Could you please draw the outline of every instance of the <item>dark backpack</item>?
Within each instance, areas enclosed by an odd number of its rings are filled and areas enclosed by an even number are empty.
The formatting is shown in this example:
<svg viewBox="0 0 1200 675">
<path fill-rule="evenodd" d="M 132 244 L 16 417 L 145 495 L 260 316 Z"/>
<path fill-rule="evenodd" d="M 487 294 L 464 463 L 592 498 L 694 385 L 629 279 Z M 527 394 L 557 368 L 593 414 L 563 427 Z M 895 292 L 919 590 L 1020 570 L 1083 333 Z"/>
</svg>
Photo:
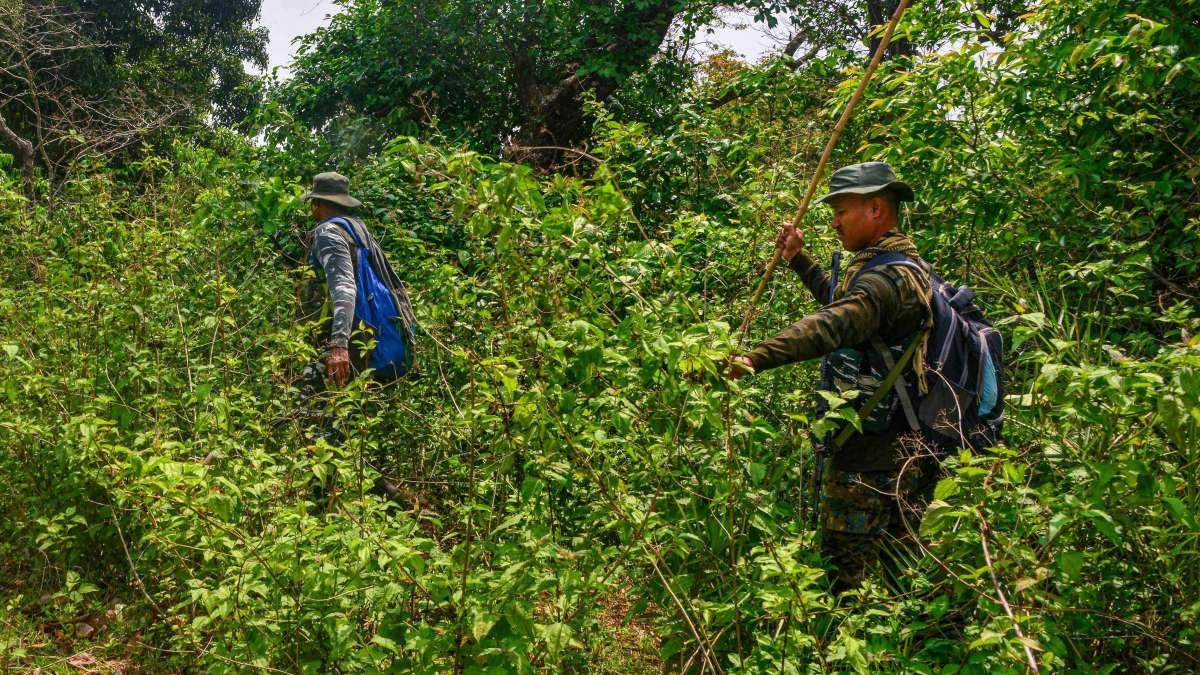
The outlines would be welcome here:
<svg viewBox="0 0 1200 675">
<path fill-rule="evenodd" d="M 374 370 L 376 378 L 384 382 L 406 374 L 413 366 L 415 320 L 405 288 L 387 261 L 378 245 L 361 225 L 346 218 L 335 217 L 328 220 L 339 225 L 351 236 L 357 250 L 357 258 L 355 266 L 356 293 L 355 318 L 371 327 L 374 333 L 375 344 L 368 357 L 367 364 Z"/>
<path fill-rule="evenodd" d="M 928 391 L 923 395 L 909 396 L 916 393 L 916 386 L 906 386 L 901 374 L 911 358 L 921 334 L 915 335 L 902 356 L 893 366 L 878 391 L 882 393 L 894 386 L 905 407 L 910 426 L 919 431 L 941 451 L 962 447 L 980 449 L 997 445 L 1002 427 L 1005 391 L 1003 381 L 1003 339 L 974 302 L 974 292 L 967 286 L 953 286 L 931 271 L 933 326 L 927 343 L 925 366 Z M 851 281 L 851 286 L 868 270 L 887 265 L 903 265 L 916 270 L 923 276 L 925 272 L 915 261 L 898 251 L 879 254 L 867 262 Z M 867 415 L 878 401 L 869 400 L 858 413 Z"/>
</svg>

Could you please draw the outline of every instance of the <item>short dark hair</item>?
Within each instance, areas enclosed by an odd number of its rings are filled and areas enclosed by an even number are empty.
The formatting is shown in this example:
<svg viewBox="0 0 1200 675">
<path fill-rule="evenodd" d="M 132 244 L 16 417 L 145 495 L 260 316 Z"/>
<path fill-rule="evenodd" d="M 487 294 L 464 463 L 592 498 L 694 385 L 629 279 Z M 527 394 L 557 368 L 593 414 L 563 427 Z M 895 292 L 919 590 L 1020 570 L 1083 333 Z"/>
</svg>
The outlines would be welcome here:
<svg viewBox="0 0 1200 675">
<path fill-rule="evenodd" d="M 312 196 L 309 201 L 326 206 L 339 213 L 350 213 L 350 208 L 342 204 Z"/>
<path fill-rule="evenodd" d="M 888 188 L 883 190 L 879 193 L 890 205 L 893 209 L 895 213 L 899 214 L 902 201 L 900 193 L 896 190 L 892 188 Z"/>
</svg>

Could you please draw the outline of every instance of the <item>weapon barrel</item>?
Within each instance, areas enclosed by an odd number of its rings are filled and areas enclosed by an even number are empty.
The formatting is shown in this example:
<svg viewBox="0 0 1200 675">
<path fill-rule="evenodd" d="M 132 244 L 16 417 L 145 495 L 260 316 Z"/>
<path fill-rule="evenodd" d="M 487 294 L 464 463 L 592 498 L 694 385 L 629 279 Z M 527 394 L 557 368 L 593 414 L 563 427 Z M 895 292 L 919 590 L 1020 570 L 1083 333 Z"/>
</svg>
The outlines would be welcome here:
<svg viewBox="0 0 1200 675">
<path fill-rule="evenodd" d="M 818 526 L 819 518 L 820 497 L 823 479 L 823 473 L 825 456 L 832 439 L 832 432 L 827 432 L 822 438 L 814 443 L 815 457 L 815 463 L 813 496 L 811 514 L 811 524 L 814 529 Z M 834 301 L 840 275 L 841 251 L 834 251 L 832 258 L 830 273 L 830 285 L 828 293 L 827 305 Z M 822 391 L 831 391 L 833 387 L 830 362 L 827 355 L 821 362 L 821 378 L 820 387 Z M 829 405 L 824 397 L 819 397 L 817 405 L 817 418 L 823 417 L 829 411 Z"/>
</svg>

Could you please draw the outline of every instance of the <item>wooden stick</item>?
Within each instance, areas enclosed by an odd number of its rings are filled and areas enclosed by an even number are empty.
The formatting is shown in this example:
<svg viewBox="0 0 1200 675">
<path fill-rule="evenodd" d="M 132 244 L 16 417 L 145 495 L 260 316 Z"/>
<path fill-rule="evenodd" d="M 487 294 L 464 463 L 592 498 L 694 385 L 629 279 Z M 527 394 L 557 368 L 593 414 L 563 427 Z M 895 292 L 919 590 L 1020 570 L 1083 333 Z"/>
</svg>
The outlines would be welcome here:
<svg viewBox="0 0 1200 675">
<path fill-rule="evenodd" d="M 858 86 L 845 108 L 832 133 L 816 168 L 797 212 L 791 223 L 793 227 L 797 227 L 807 212 L 813 197 L 821 181 L 824 169 L 836 144 L 843 132 L 855 107 L 858 103 L 882 59 L 883 54 L 889 45 L 895 28 L 900 18 L 909 5 L 910 0 L 901 0 L 893 14 Z M 751 301 L 739 330 L 739 346 L 743 343 L 748 332 L 755 310 L 772 275 L 781 258 L 781 252 L 778 248 L 769 262 Z"/>
</svg>

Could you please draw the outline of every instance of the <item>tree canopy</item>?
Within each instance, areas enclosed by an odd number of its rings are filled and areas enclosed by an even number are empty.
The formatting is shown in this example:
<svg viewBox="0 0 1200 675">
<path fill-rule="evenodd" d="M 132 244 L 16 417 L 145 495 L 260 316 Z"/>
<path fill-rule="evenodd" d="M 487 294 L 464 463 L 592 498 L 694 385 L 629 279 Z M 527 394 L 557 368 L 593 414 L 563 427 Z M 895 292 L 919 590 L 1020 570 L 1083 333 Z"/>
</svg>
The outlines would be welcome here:
<svg viewBox="0 0 1200 675">
<path fill-rule="evenodd" d="M 644 113 L 655 110 L 661 115 L 667 102 L 676 100 L 692 70 L 685 54 L 701 28 L 711 21 L 719 7 L 734 7 L 772 18 L 796 4 L 787 0 L 754 0 L 732 4 L 690 0 L 632 0 L 621 2 L 552 1 L 393 3 L 376 0 L 353 0 L 324 28 L 305 38 L 294 66 L 294 78 L 283 87 L 283 97 L 312 128 L 329 128 L 339 121 L 376 120 L 383 136 L 436 123 L 441 131 L 491 151 L 507 144 L 532 146 L 576 144 L 590 133 L 584 114 L 584 96 L 605 102 L 619 95 L 624 105 Z"/>
<path fill-rule="evenodd" d="M 210 119 L 221 124 L 246 116 L 253 101 L 252 77 L 245 70 L 246 62 L 265 67 L 266 29 L 254 26 L 259 14 L 259 0 L 156 0 L 151 2 L 71 0 L 8 0 L 0 6 L 0 98 L 0 141 L 21 160 L 27 198 L 35 202 L 33 168 L 39 166 L 53 196 L 61 178 L 82 156 L 107 156 L 146 141 L 160 128 L 200 130 Z"/>
<path fill-rule="evenodd" d="M 266 69 L 267 29 L 258 25 L 261 0 L 59 0 L 73 3 L 88 16 L 91 36 L 106 46 L 100 52 L 113 77 L 120 77 L 119 66 L 132 68 L 134 77 L 121 80 L 99 79 L 103 86 L 131 86 L 139 78 L 152 77 L 156 89 L 188 97 L 203 112 L 213 111 L 218 123 L 231 123 L 246 114 L 252 101 L 243 90 L 253 78 L 246 70 L 247 64 Z M 45 0 L 22 0 L 28 2 L 41 2 Z"/>
</svg>

